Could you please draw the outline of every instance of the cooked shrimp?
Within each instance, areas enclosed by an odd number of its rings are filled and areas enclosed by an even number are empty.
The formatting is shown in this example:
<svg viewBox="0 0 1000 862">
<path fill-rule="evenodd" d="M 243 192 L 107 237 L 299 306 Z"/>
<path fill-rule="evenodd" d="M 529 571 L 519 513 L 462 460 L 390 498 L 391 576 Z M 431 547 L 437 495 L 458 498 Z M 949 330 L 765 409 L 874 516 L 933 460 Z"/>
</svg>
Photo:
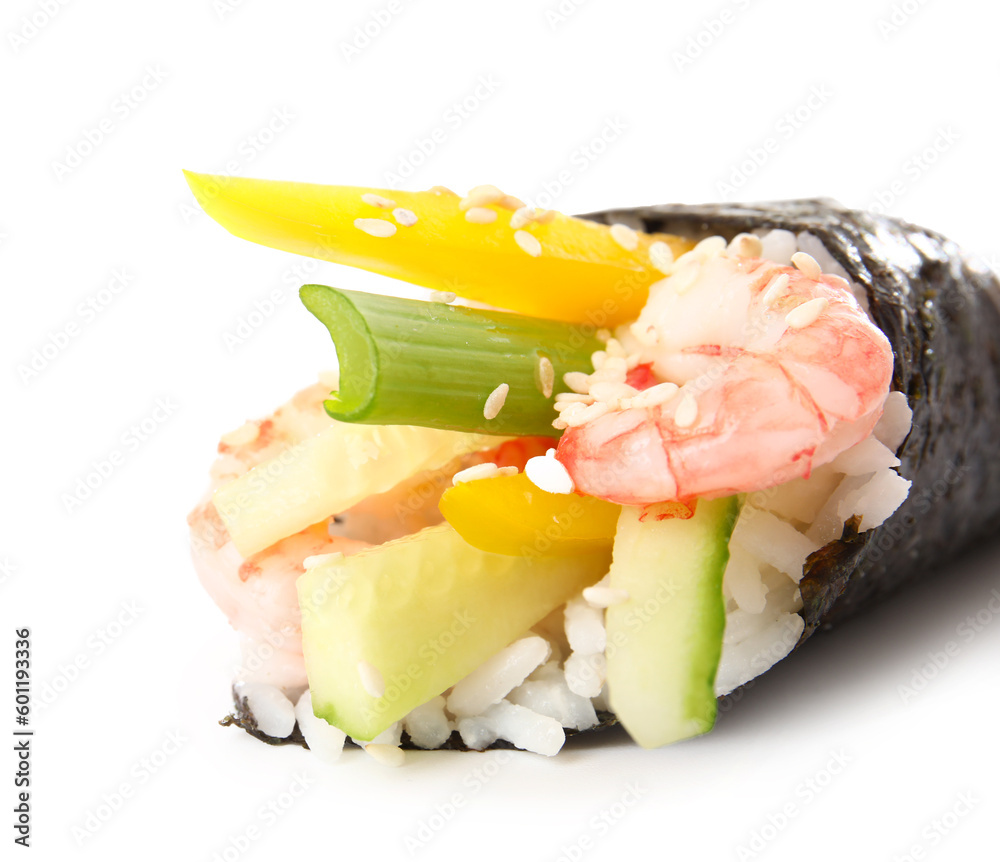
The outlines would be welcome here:
<svg viewBox="0 0 1000 862">
<path fill-rule="evenodd" d="M 809 255 L 796 256 L 792 267 L 728 251 L 722 238 L 712 238 L 679 259 L 670 276 L 652 287 L 650 297 L 638 320 L 620 333 L 620 341 L 635 351 L 626 359 L 622 343 L 610 341 L 608 351 L 594 358 L 599 368 L 586 379 L 572 381 L 581 392 L 581 405 L 566 404 L 556 424 L 567 428 L 555 453 L 581 492 L 616 502 L 636 505 L 754 491 L 804 476 L 867 436 L 879 417 L 891 382 L 893 354 L 886 336 L 867 318 L 844 279 L 823 274 Z M 760 244 L 749 237 L 735 248 L 759 255 Z"/>
</svg>

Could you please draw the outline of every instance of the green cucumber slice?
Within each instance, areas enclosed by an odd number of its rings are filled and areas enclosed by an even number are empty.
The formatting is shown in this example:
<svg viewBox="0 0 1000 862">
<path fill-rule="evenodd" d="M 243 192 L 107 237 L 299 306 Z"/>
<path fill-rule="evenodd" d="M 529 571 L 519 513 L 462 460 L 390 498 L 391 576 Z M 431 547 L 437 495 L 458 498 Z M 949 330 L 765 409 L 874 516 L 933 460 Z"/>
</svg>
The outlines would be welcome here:
<svg viewBox="0 0 1000 862">
<path fill-rule="evenodd" d="M 610 573 L 610 587 L 626 591 L 630 599 L 607 610 L 607 683 L 610 706 L 637 744 L 651 749 L 704 733 L 712 728 L 716 715 L 715 677 L 721 652 L 725 620 L 722 580 L 729 555 L 728 543 L 739 509 L 736 497 L 698 501 L 694 516 L 686 520 L 678 518 L 641 520 L 642 508 L 624 506 L 618 524 Z"/>
</svg>

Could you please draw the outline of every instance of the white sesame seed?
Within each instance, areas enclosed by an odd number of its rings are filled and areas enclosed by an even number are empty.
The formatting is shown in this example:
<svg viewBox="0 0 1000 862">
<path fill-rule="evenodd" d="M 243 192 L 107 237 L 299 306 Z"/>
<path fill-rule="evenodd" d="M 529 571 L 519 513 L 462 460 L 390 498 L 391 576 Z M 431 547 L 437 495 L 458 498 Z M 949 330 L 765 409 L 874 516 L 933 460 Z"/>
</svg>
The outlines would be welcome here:
<svg viewBox="0 0 1000 862">
<path fill-rule="evenodd" d="M 789 277 L 787 273 L 781 273 L 772 281 L 766 289 L 763 296 L 762 301 L 765 307 L 769 307 L 774 304 L 777 300 L 783 297 L 787 294 L 790 281 Z"/>
<path fill-rule="evenodd" d="M 561 417 L 554 420 L 551 424 L 553 428 L 561 430 L 568 428 L 568 426 L 565 421 Z"/>
<path fill-rule="evenodd" d="M 472 207 L 465 211 L 465 219 L 469 222 L 476 224 L 489 224 L 497 221 L 497 211 L 484 207 Z"/>
<path fill-rule="evenodd" d="M 590 380 L 589 375 L 582 372 L 568 372 L 563 375 L 564 384 L 571 390 L 576 393 L 585 394 L 589 393 Z"/>
<path fill-rule="evenodd" d="M 677 427 L 684 428 L 690 427 L 696 421 L 698 413 L 698 407 L 697 402 L 692 393 L 689 392 L 684 394 L 674 414 L 674 421 Z"/>
<path fill-rule="evenodd" d="M 554 409 L 565 417 L 579 411 L 590 404 L 594 404 L 594 399 L 589 399 L 586 401 L 564 401 L 558 402 L 553 405 Z"/>
<path fill-rule="evenodd" d="M 366 193 L 361 196 L 362 201 L 369 205 L 384 209 L 390 209 L 396 206 L 396 202 L 388 198 L 372 193 Z"/>
<path fill-rule="evenodd" d="M 810 325 L 826 310 L 829 304 L 825 298 L 818 297 L 801 304 L 785 315 L 785 321 L 791 329 L 800 329 Z"/>
<path fill-rule="evenodd" d="M 456 300 L 457 296 L 453 291 L 444 291 L 436 290 L 431 292 L 430 296 L 431 302 L 438 302 L 446 304 L 450 304 Z"/>
<path fill-rule="evenodd" d="M 403 208 L 395 208 L 392 213 L 397 222 L 401 225 L 406 227 L 410 227 L 416 224 L 419 219 L 413 211 Z"/>
<path fill-rule="evenodd" d="M 627 251 L 635 251 L 638 246 L 638 234 L 631 228 L 623 224 L 616 223 L 611 225 L 610 230 L 610 234 L 613 240 L 620 246 Z"/>
<path fill-rule="evenodd" d="M 303 565 L 304 569 L 310 569 L 323 564 L 329 561 L 343 558 L 343 555 L 340 551 L 335 553 L 331 553 L 308 556 L 303 561 Z"/>
<path fill-rule="evenodd" d="M 541 391 L 545 398 L 552 397 L 555 380 L 555 375 L 554 368 L 550 359 L 544 356 L 538 356 L 538 378 Z"/>
<path fill-rule="evenodd" d="M 533 257 L 541 256 L 542 248 L 538 239 L 531 234 L 523 230 L 516 230 L 514 234 L 514 238 L 519 247 L 528 254 Z"/>
<path fill-rule="evenodd" d="M 643 408 L 652 407 L 664 403 L 674 397 L 678 389 L 676 384 L 669 382 L 664 382 L 653 386 L 639 392 L 631 398 L 630 406 L 634 408 Z"/>
<path fill-rule="evenodd" d="M 592 395 L 573 392 L 564 392 L 556 395 L 555 400 L 556 404 L 563 403 L 582 403 L 586 404 L 593 403 L 594 399 Z"/>
<path fill-rule="evenodd" d="M 726 250 L 727 244 L 723 236 L 712 236 L 702 240 L 692 249 L 690 253 L 697 257 L 699 256 L 704 258 L 711 257 L 721 254 Z"/>
<path fill-rule="evenodd" d="M 575 486 L 571 477 L 564 465 L 553 457 L 543 456 L 536 456 L 529 459 L 525 466 L 525 474 L 532 483 L 542 490 L 557 494 L 568 494 L 574 492 Z"/>
<path fill-rule="evenodd" d="M 357 669 L 363 689 L 373 698 L 381 698 L 385 692 L 385 684 L 382 675 L 377 668 L 365 660 L 360 660 L 357 665 Z"/>
<path fill-rule="evenodd" d="M 492 462 L 485 462 L 483 463 L 474 465 L 458 472 L 452 477 L 452 484 L 455 485 L 487 478 L 494 476 L 499 472 L 498 466 Z"/>
<path fill-rule="evenodd" d="M 626 383 L 610 382 L 598 382 L 591 386 L 590 394 L 598 401 L 612 403 L 624 398 L 630 398 L 638 394 L 636 389 Z"/>
<path fill-rule="evenodd" d="M 628 600 L 630 596 L 628 592 L 624 590 L 614 588 L 595 585 L 584 589 L 582 593 L 584 600 L 593 607 L 600 608 L 605 608 L 622 603 Z"/>
<path fill-rule="evenodd" d="M 531 212 L 533 208 L 525 206 L 516 210 L 511 216 L 509 224 L 510 228 L 516 230 L 524 227 L 532 221 Z"/>
<path fill-rule="evenodd" d="M 684 294 L 694 285 L 697 280 L 700 273 L 700 267 L 698 263 L 692 262 L 675 269 L 668 282 L 673 290 L 678 294 Z"/>
<path fill-rule="evenodd" d="M 507 194 L 496 203 L 501 207 L 510 210 L 517 210 L 525 206 L 524 202 L 514 196 Z"/>
<path fill-rule="evenodd" d="M 360 230 L 374 237 L 391 237 L 396 233 L 397 227 L 388 220 L 367 218 L 359 218 L 354 220 L 354 226 Z"/>
<path fill-rule="evenodd" d="M 399 767 L 403 765 L 405 761 L 405 752 L 398 746 L 378 743 L 380 744 L 369 744 L 364 746 L 365 751 L 374 759 L 381 764 L 390 767 Z"/>
<path fill-rule="evenodd" d="M 611 411 L 609 406 L 606 402 L 598 401 L 588 406 L 584 407 L 580 410 L 568 410 L 563 412 L 560 417 L 566 422 L 569 427 L 577 427 L 599 418 Z"/>
<path fill-rule="evenodd" d="M 650 245 L 649 250 L 650 260 L 654 268 L 665 274 L 670 274 L 674 261 L 674 256 L 670 247 L 666 242 L 660 241 L 656 241 Z"/>
<path fill-rule="evenodd" d="M 730 256 L 747 257 L 759 257 L 764 249 L 761 241 L 756 235 L 745 233 L 740 233 L 730 242 L 727 248 L 727 252 Z"/>
<path fill-rule="evenodd" d="M 509 391 L 509 385 L 506 383 L 502 383 L 493 390 L 487 398 L 484 406 L 483 415 L 488 420 L 496 419 L 504 405 L 507 396 Z"/>
<path fill-rule="evenodd" d="M 467 210 L 473 207 L 481 207 L 496 203 L 507 196 L 500 189 L 493 185 L 486 184 L 475 187 L 469 191 L 468 195 L 462 199 L 459 205 L 460 210 Z"/>
<path fill-rule="evenodd" d="M 238 446 L 250 443 L 257 439 L 260 433 L 260 427 L 257 422 L 249 421 L 238 428 L 223 435 L 220 439 L 221 443 L 228 446 Z"/>
<path fill-rule="evenodd" d="M 791 256 L 791 263 L 802 272 L 807 277 L 811 279 L 818 279 L 822 274 L 821 268 L 815 259 L 810 255 L 804 252 L 797 252 Z"/>
<path fill-rule="evenodd" d="M 590 355 L 591 362 L 596 371 L 603 367 L 608 357 L 606 350 L 597 350 Z"/>
<path fill-rule="evenodd" d="M 448 188 L 441 185 L 436 185 L 427 190 L 428 192 L 436 195 L 444 195 L 458 197 L 457 193 Z"/>
</svg>

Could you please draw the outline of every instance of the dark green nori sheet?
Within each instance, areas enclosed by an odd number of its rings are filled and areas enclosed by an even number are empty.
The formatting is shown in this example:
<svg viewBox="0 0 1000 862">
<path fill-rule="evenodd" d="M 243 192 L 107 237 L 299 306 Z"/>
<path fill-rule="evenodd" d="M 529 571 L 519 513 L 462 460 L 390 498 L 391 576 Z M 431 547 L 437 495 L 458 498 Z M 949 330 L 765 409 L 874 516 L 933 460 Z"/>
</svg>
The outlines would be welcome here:
<svg viewBox="0 0 1000 862">
<path fill-rule="evenodd" d="M 879 601 L 1000 528 L 1000 285 L 994 273 L 941 235 L 896 219 L 848 209 L 824 198 L 754 204 L 670 205 L 618 209 L 586 214 L 583 218 L 698 239 L 719 234 L 729 239 L 740 233 L 768 227 L 813 234 L 867 293 L 872 318 L 888 337 L 895 352 L 893 388 L 906 393 L 913 412 L 913 427 L 899 452 L 901 474 L 914 482 L 907 500 L 882 526 L 860 535 L 849 524 L 841 538 L 810 556 L 801 585 L 805 628 L 798 647 L 820 627 L 827 627 Z M 235 713 L 221 722 L 235 724 L 270 744 L 305 743 L 297 729 L 287 740 L 263 735 L 234 689 Z M 466 750 L 456 732 L 442 748 Z M 602 712 L 597 730 L 615 724 L 613 715 Z M 500 740 L 493 748 L 513 747 Z"/>
</svg>

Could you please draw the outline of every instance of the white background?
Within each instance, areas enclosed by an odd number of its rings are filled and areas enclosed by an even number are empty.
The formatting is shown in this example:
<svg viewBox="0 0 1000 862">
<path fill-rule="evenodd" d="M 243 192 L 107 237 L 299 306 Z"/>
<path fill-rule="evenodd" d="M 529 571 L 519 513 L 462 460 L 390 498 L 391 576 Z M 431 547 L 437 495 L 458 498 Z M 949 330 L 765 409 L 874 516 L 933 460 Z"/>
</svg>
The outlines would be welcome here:
<svg viewBox="0 0 1000 862">
<path fill-rule="evenodd" d="M 1 676 L 12 678 L 14 627 L 32 627 L 35 693 L 61 692 L 34 713 L 33 850 L 36 858 L 270 859 L 279 856 L 408 858 L 407 838 L 431 838 L 414 856 L 427 858 L 616 859 L 628 854 L 683 860 L 895 858 L 978 859 L 993 839 L 998 791 L 996 727 L 1000 626 L 986 606 L 998 584 L 996 550 L 983 552 L 809 646 L 754 685 L 708 737 L 663 750 L 642 752 L 618 732 L 569 746 L 558 758 L 420 753 L 395 772 L 350 749 L 335 768 L 322 768 L 302 749 L 270 749 L 215 721 L 225 713 L 236 638 L 196 581 L 187 556 L 185 515 L 201 494 L 219 434 L 275 407 L 330 363 L 330 342 L 293 297 L 302 281 L 373 287 L 379 279 L 236 240 L 196 210 L 180 168 L 316 182 L 387 186 L 436 127 L 446 137 L 401 184 L 414 190 L 441 183 L 461 191 L 484 181 L 569 212 L 632 204 L 827 195 L 857 207 L 875 205 L 942 231 L 996 262 L 998 7 L 984 2 L 690 2 L 477 3 L 440 0 L 358 3 L 180 0 L 170 3 L 9 1 L 0 14 L 3 147 L 0 163 L 0 282 L 4 448 L 0 588 Z M 255 306 L 275 290 L 283 300 L 242 344 L 225 343 Z M 907 701 L 899 689 L 952 640 L 958 652 Z M 118 451 L 119 462 L 88 500 L 70 502 L 78 481 Z M 11 818 L 13 758 L 4 758 L 3 823 Z M 614 140 L 593 159 L 581 148 L 612 127 Z M 986 623 L 971 640 L 961 637 L 963 619 L 980 611 Z M 389 22 L 366 45 L 355 33 L 379 17 Z M 970 814 L 946 816 L 967 792 L 975 800 Z M 145 420 L 156 427 L 139 443 L 129 428 Z M 294 802 L 284 794 L 295 780 L 307 788 Z M 105 287 L 122 270 L 127 284 L 112 294 Z M 114 811 L 107 804 L 124 786 L 130 796 Z M 13 709 L 12 683 L 4 685 L 4 711 Z M 465 120 L 451 106 L 468 98 Z"/>
</svg>

